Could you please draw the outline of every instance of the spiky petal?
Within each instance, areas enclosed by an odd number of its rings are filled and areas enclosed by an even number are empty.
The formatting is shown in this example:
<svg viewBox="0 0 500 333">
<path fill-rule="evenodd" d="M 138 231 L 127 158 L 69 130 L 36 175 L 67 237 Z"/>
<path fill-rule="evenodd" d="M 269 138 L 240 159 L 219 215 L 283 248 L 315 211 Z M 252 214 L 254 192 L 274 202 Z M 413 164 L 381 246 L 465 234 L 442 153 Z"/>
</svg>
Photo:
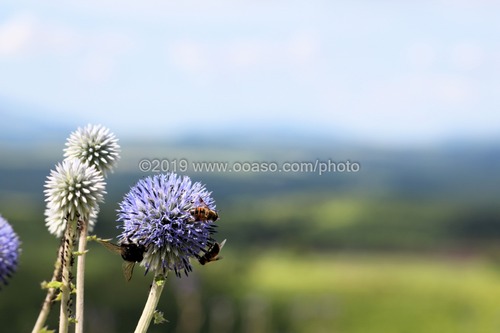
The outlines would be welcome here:
<svg viewBox="0 0 500 333">
<path fill-rule="evenodd" d="M 96 168 L 80 161 L 79 159 L 72 158 L 65 160 L 57 165 L 55 170 L 51 170 L 50 174 L 46 182 L 44 192 L 46 197 L 47 207 L 45 212 L 46 218 L 46 224 L 52 234 L 60 237 L 65 230 L 67 219 L 72 219 L 79 218 L 93 224 L 98 211 L 98 203 L 102 202 L 105 191 L 105 184 L 103 176 Z"/>
<path fill-rule="evenodd" d="M 83 128 L 79 128 L 71 134 L 67 141 L 64 156 L 68 158 L 77 158 L 94 166 L 105 175 L 109 171 L 113 171 L 120 156 L 120 147 L 114 134 L 107 128 L 101 125 L 95 125 L 89 124 Z"/>
</svg>

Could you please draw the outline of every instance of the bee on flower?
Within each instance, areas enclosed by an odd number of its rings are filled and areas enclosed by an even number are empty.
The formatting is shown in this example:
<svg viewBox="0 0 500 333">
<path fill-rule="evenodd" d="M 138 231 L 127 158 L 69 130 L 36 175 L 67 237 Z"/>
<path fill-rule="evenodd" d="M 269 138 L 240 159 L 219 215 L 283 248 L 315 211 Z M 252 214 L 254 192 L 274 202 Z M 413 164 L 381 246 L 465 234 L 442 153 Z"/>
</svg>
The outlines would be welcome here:
<svg viewBox="0 0 500 333">
<path fill-rule="evenodd" d="M 190 178 L 186 176 L 181 177 L 173 173 L 157 175 L 140 180 L 125 196 L 119 206 L 118 217 L 122 231 L 119 237 L 121 243 L 130 242 L 145 247 L 144 257 L 140 264 L 146 268 L 146 272 L 151 270 L 158 274 L 164 274 L 171 269 L 178 277 L 182 271 L 187 275 L 192 269 L 190 258 L 199 260 L 206 251 L 216 243 L 212 236 L 215 232 L 216 223 L 207 223 L 203 220 L 193 220 L 193 212 L 202 201 L 205 207 L 212 211 L 216 210 L 215 204 L 210 192 L 199 182 L 192 182 Z"/>
</svg>

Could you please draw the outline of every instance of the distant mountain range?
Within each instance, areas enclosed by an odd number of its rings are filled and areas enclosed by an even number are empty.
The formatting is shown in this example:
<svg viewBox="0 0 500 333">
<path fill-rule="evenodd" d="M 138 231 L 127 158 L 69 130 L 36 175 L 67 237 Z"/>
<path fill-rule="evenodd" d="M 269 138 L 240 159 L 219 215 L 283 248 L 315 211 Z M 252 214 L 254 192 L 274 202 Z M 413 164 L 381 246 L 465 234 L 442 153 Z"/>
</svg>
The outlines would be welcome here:
<svg viewBox="0 0 500 333">
<path fill-rule="evenodd" d="M 73 130 L 70 125 L 62 119 L 58 122 L 47 121 L 44 117 L 44 112 L 43 108 L 20 104 L 15 103 L 0 97 L 0 112 L 1 116 L 0 127 L 0 141 L 6 141 L 18 143 L 32 143 L 34 139 L 51 141 L 56 139 L 65 138 L 69 132 Z"/>
<path fill-rule="evenodd" d="M 231 148 L 237 148 L 241 146 L 272 147 L 279 147 L 292 149 L 298 147 L 322 148 L 327 147 L 348 149 L 373 148 L 378 149 L 383 148 L 400 150 L 429 147 L 421 147 L 417 144 L 405 146 L 396 144 L 392 147 L 366 141 L 359 140 L 340 128 L 332 128 L 327 131 L 315 128 L 288 128 L 285 122 L 278 124 L 264 124 L 257 127 L 243 124 L 214 131 L 209 128 L 205 128 L 202 123 L 196 123 L 184 133 L 176 137 L 154 138 L 147 138 L 148 132 L 142 137 L 120 137 L 120 141 L 127 141 L 142 144 L 147 142 L 157 144 L 165 144 L 198 149 L 206 147 Z M 31 144 L 35 142 L 64 142 L 68 135 L 79 126 L 85 126 L 86 122 L 75 124 L 83 116 L 72 114 L 68 118 L 61 117 L 54 121 L 54 117 L 49 121 L 45 115 L 46 109 L 28 103 L 18 102 L 0 95 L 0 144 L 8 142 L 12 144 Z M 459 149 L 474 149 L 478 147 L 500 146 L 500 135 L 496 138 L 485 139 L 463 138 L 457 137 L 435 144 L 432 148 Z"/>
</svg>

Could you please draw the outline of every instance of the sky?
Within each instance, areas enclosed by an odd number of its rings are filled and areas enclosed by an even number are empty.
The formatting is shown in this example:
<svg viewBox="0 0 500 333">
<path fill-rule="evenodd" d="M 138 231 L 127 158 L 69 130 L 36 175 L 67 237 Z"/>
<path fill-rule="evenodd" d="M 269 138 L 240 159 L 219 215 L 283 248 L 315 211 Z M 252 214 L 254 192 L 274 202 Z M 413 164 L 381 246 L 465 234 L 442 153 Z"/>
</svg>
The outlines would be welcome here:
<svg viewBox="0 0 500 333">
<path fill-rule="evenodd" d="M 50 122 L 81 126 L 87 123 L 102 123 L 121 137 L 163 137 L 242 130 L 259 132 L 263 127 L 269 130 L 339 135 L 353 140 L 386 144 L 403 143 L 425 143 L 456 138 L 474 140 L 500 137 L 500 19 L 500 2 L 481 0 L 401 1 L 335 0 L 289 1 L 225 1 L 134 1 L 89 0 L 85 1 L 29 1 L 3 0 L 0 6 L 0 108 L 0 112 L 40 117 Z"/>
</svg>

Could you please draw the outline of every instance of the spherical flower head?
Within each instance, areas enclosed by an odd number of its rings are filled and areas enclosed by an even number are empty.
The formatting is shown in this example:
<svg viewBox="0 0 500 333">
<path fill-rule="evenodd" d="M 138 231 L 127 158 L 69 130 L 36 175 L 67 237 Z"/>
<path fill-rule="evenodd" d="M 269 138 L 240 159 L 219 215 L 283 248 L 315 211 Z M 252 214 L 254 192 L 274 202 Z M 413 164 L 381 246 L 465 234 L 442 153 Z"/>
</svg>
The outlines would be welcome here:
<svg viewBox="0 0 500 333">
<path fill-rule="evenodd" d="M 61 237 L 64 233 L 67 223 L 67 219 L 65 213 L 58 206 L 54 205 L 49 202 L 45 211 L 46 220 L 46 225 L 48 228 L 50 233 L 57 237 Z M 99 210 L 98 205 L 95 209 L 91 210 L 90 214 L 88 218 L 88 232 L 92 232 L 96 223 Z"/>
<path fill-rule="evenodd" d="M 195 221 L 190 211 L 196 207 L 203 206 L 215 211 L 215 204 L 210 194 L 200 182 L 193 183 L 188 176 L 181 177 L 173 173 L 157 175 L 140 180 L 125 196 L 119 206 L 118 215 L 118 221 L 122 223 L 118 228 L 124 229 L 119 237 L 121 243 L 133 243 L 144 246 L 146 250 L 141 265 L 146 267 L 146 272 L 152 270 L 157 273 L 164 273 L 169 270 L 173 270 L 178 277 L 183 270 L 186 275 L 192 270 L 190 258 L 199 258 L 199 253 L 215 241 L 211 236 L 215 231 L 215 224 L 211 221 Z"/>
<path fill-rule="evenodd" d="M 109 171 L 113 171 L 119 158 L 120 148 L 118 141 L 113 133 L 111 133 L 109 129 L 101 125 L 95 125 L 89 124 L 83 128 L 79 128 L 71 134 L 67 141 L 64 156 L 68 158 L 77 158 L 94 166 L 105 175 Z"/>
<path fill-rule="evenodd" d="M 86 221 L 90 224 L 95 222 L 95 217 L 98 211 L 98 205 L 103 199 L 105 184 L 103 176 L 93 165 L 91 166 L 77 159 L 66 159 L 61 163 L 56 166 L 56 171 L 52 170 L 45 184 L 46 189 L 44 190 L 46 198 L 47 206 L 45 213 L 46 217 L 46 224 L 51 232 L 60 238 L 66 227 L 67 219 L 78 219 Z"/>
<path fill-rule="evenodd" d="M 18 237 L 8 222 L 0 215 L 0 280 L 3 284 L 7 284 L 8 280 L 15 271 L 17 269 L 18 259 L 20 252 L 20 242 Z"/>
</svg>

